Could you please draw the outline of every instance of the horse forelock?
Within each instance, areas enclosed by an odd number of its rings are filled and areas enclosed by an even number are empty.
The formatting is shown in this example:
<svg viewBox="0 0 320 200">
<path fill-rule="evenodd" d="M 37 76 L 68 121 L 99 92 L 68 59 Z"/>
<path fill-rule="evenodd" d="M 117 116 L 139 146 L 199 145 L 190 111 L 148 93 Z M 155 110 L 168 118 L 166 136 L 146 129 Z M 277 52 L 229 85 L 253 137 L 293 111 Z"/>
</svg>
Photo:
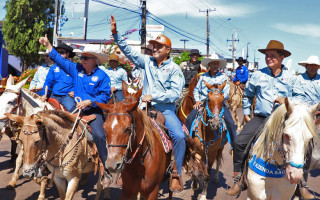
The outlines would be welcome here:
<svg viewBox="0 0 320 200">
<path fill-rule="evenodd" d="M 313 137 L 316 137 L 314 120 L 311 114 L 306 110 L 308 110 L 306 105 L 295 101 L 291 101 L 290 103 L 293 109 L 293 111 L 287 119 L 287 112 L 286 108 L 284 104 L 278 107 L 270 116 L 266 123 L 261 132 L 262 132 L 259 138 L 255 144 L 253 151 L 253 153 L 260 157 L 264 154 L 265 158 L 270 158 L 270 157 L 276 149 L 277 147 L 274 142 L 276 142 L 278 145 L 282 143 L 282 137 L 286 130 L 296 125 L 300 122 L 306 125 L 297 126 L 302 129 L 306 126 Z M 297 132 L 301 132 L 304 134 L 307 132 L 302 130 L 301 131 L 297 130 Z M 307 146 L 307 144 L 304 145 Z"/>
</svg>

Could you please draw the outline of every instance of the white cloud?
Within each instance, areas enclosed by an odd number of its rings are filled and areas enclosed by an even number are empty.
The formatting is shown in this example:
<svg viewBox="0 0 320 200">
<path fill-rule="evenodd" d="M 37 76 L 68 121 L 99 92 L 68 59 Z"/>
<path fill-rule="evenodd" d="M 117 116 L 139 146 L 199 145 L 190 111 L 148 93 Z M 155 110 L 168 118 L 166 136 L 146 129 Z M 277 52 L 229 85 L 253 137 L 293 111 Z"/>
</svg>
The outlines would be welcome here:
<svg viewBox="0 0 320 200">
<path fill-rule="evenodd" d="M 320 25 L 312 24 L 308 24 L 292 25 L 280 23 L 274 26 L 276 29 L 289 33 L 306 36 L 316 37 L 320 37 Z"/>
</svg>

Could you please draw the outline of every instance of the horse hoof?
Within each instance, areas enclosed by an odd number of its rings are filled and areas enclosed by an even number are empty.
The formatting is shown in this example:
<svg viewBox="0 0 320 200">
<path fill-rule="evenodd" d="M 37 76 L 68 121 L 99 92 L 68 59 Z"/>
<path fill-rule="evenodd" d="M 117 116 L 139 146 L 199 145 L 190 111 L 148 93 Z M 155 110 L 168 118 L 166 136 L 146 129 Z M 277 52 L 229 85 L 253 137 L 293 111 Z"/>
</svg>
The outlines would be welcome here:
<svg viewBox="0 0 320 200">
<path fill-rule="evenodd" d="M 199 185 L 196 181 L 192 181 L 191 187 L 193 191 L 194 190 L 195 191 L 199 189 Z"/>
<path fill-rule="evenodd" d="M 13 190 L 15 187 L 15 185 L 11 185 L 9 183 L 6 187 L 7 190 Z"/>
</svg>

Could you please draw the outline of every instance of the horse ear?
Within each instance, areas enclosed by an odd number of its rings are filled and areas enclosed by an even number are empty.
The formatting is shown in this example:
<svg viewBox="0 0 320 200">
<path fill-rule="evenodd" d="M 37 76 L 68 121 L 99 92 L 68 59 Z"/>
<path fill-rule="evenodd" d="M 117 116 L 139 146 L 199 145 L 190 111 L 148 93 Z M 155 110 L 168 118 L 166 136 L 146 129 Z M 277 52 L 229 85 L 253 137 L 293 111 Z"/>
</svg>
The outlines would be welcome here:
<svg viewBox="0 0 320 200">
<path fill-rule="evenodd" d="M 126 105 L 126 111 L 130 113 L 131 112 L 134 110 L 136 110 L 139 104 L 139 102 L 134 102 L 136 103 L 133 103 Z"/>
<path fill-rule="evenodd" d="M 107 112 L 108 112 L 112 109 L 113 105 L 110 105 L 102 103 L 94 102 L 96 104 L 103 110 Z"/>
<path fill-rule="evenodd" d="M 207 88 L 210 89 L 213 87 L 213 86 L 209 84 L 205 81 L 203 81 Z"/>
<path fill-rule="evenodd" d="M 36 119 L 35 122 L 37 126 L 38 127 L 42 127 L 44 123 L 43 119 L 39 117 L 39 118 Z"/>
<path fill-rule="evenodd" d="M 293 110 L 288 98 L 287 96 L 285 99 L 285 104 L 287 112 L 287 119 L 289 117 Z"/>
<path fill-rule="evenodd" d="M 9 86 L 14 85 L 14 80 L 11 74 L 10 74 L 7 80 L 6 86 L 8 87 Z"/>
<path fill-rule="evenodd" d="M 197 70 L 198 75 L 200 73 L 202 68 L 201 69 L 201 65 L 202 64 L 198 65 Z"/>
<path fill-rule="evenodd" d="M 134 93 L 134 95 L 136 99 L 140 99 L 141 95 L 142 95 L 143 87 L 141 87 L 135 95 Z"/>
<path fill-rule="evenodd" d="M 219 87 L 219 91 L 220 89 L 222 91 L 226 85 L 226 81 L 227 83 L 226 79 Z"/>
<path fill-rule="evenodd" d="M 124 97 L 126 97 L 130 94 L 128 94 L 128 89 L 127 84 L 123 79 L 122 82 L 122 89 Z"/>
<path fill-rule="evenodd" d="M 25 117 L 26 116 L 21 116 L 9 113 L 5 113 L 4 115 L 5 115 L 11 120 L 15 122 L 17 122 L 21 124 L 23 124 Z"/>
<path fill-rule="evenodd" d="M 320 107 L 320 102 L 314 105 L 309 108 L 310 113 L 312 113 L 312 115 L 318 114 L 317 113 Z"/>
<path fill-rule="evenodd" d="M 27 78 L 17 84 L 18 89 L 19 88 L 22 88 L 28 80 L 29 78 L 28 76 Z"/>
</svg>

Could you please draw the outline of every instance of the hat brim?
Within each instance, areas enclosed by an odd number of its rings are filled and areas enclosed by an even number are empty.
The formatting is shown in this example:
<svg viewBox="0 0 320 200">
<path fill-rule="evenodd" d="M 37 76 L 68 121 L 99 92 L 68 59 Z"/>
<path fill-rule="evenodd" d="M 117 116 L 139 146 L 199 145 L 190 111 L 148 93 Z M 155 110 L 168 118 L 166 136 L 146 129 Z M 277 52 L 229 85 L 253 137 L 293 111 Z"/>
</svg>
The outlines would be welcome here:
<svg viewBox="0 0 320 200">
<path fill-rule="evenodd" d="M 99 62 L 99 64 L 102 64 L 107 62 L 108 60 L 108 59 L 107 55 L 102 52 L 86 51 L 82 51 L 74 50 L 75 53 L 84 54 L 89 54 L 94 56 L 98 58 Z"/>
<path fill-rule="evenodd" d="M 193 55 L 194 54 L 199 55 L 197 56 L 201 57 L 203 56 L 198 53 L 192 53 L 191 55 L 191 52 L 189 56 Z"/>
<path fill-rule="evenodd" d="M 167 46 L 165 43 L 162 43 L 156 40 L 150 40 L 148 41 L 150 45 L 151 43 L 152 45 L 155 44 L 159 44 Z"/>
<path fill-rule="evenodd" d="M 320 64 L 316 63 L 312 63 L 305 61 L 301 61 L 303 62 L 299 62 L 298 64 L 304 67 L 306 67 L 307 63 L 309 65 L 318 65 L 316 66 L 320 67 Z"/>
<path fill-rule="evenodd" d="M 226 68 L 227 63 L 225 59 L 218 59 L 204 58 L 201 62 L 201 63 L 204 67 L 208 68 L 208 64 L 213 61 L 219 61 L 219 64 L 220 68 Z"/>
<path fill-rule="evenodd" d="M 248 62 L 246 60 L 242 60 L 236 59 L 236 62 L 241 61 L 244 63 Z"/>
<path fill-rule="evenodd" d="M 284 57 L 289 57 L 291 54 L 289 51 L 282 49 L 258 49 L 258 51 L 264 54 L 266 54 L 266 52 L 267 50 L 271 50 L 280 51 L 284 53 Z"/>
</svg>

